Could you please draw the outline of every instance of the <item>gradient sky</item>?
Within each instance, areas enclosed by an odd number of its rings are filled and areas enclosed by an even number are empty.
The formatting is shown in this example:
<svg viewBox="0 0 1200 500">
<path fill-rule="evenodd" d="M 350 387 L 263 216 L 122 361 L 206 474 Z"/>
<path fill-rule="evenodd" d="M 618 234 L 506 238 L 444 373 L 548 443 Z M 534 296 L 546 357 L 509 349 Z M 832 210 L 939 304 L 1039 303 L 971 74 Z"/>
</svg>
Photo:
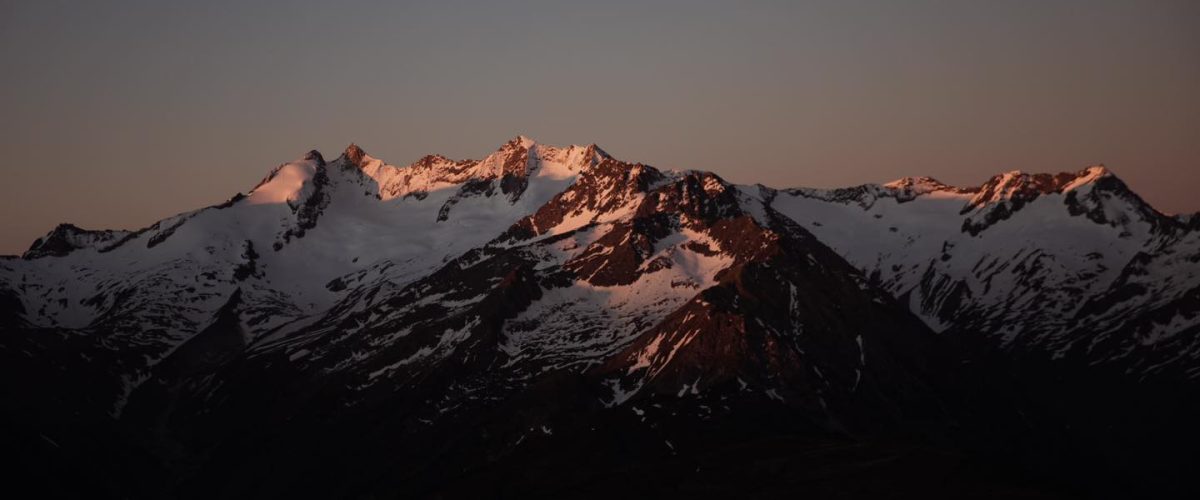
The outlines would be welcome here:
<svg viewBox="0 0 1200 500">
<path fill-rule="evenodd" d="M 60 221 L 91 228 L 134 228 L 247 191 L 273 167 L 316 147 L 332 158 L 351 141 L 392 164 L 406 164 L 428 153 L 478 159 L 518 133 L 548 144 L 597 143 L 619 158 L 663 167 L 708 169 L 736 182 L 825 187 L 884 181 L 908 175 L 930 175 L 952 184 L 977 185 L 994 173 L 1015 169 L 1058 172 L 1103 162 L 1158 208 L 1168 212 L 1200 211 L 1200 5 L 1199 1 L 958 1 L 702 2 L 609 1 L 570 5 L 565 2 L 265 2 L 77 2 L 0 0 L 0 254 L 17 254 Z"/>
</svg>

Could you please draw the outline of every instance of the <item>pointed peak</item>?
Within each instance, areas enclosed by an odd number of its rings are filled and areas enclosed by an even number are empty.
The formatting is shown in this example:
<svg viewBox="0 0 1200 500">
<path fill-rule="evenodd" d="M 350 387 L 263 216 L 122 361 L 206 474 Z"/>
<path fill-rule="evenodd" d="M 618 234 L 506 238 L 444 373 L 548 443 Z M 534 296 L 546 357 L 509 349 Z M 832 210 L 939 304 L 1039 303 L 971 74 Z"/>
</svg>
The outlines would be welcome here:
<svg viewBox="0 0 1200 500">
<path fill-rule="evenodd" d="M 440 154 L 430 154 L 424 156 L 412 164 L 412 166 L 417 166 L 430 167 L 438 164 L 449 163 L 455 163 L 454 161 Z"/>
<path fill-rule="evenodd" d="M 1016 170 L 994 176 L 977 190 L 977 194 L 971 202 L 971 207 L 1013 199 L 1027 201 L 1044 194 L 1063 193 L 1094 185 L 1108 179 L 1117 180 L 1116 184 L 1105 182 L 1104 184 L 1110 188 L 1121 184 L 1111 172 L 1102 165 L 1095 165 L 1084 169 L 1073 172 L 1061 172 L 1056 174 L 1044 173 L 1027 173 Z"/>
<path fill-rule="evenodd" d="M 45 236 L 38 238 L 22 256 L 26 260 L 46 256 L 63 256 L 80 249 L 87 248 L 94 248 L 101 249 L 106 246 L 111 246 L 115 241 L 118 245 L 124 237 L 130 236 L 131 232 L 122 230 L 88 230 L 69 223 L 62 223 L 57 226 Z"/>
<path fill-rule="evenodd" d="M 1074 172 L 1060 172 L 1056 174 L 1046 173 L 1028 173 L 1021 170 L 1014 170 L 993 176 L 985 185 L 1017 185 L 1032 184 L 1046 189 L 1057 190 L 1067 189 L 1095 181 L 1101 178 L 1114 176 L 1102 163 Z"/>
<path fill-rule="evenodd" d="M 954 189 L 953 187 L 943 183 L 934 178 L 925 176 L 917 177 L 905 177 L 887 183 L 882 186 L 887 188 L 908 190 L 922 193 L 948 189 Z"/>
<path fill-rule="evenodd" d="M 509 140 L 504 146 L 505 148 L 514 147 L 525 148 L 527 149 L 535 145 L 537 143 L 532 139 L 523 135 L 519 135 L 514 138 Z"/>
<path fill-rule="evenodd" d="M 366 154 L 364 150 L 354 143 L 352 143 L 346 148 L 343 156 L 351 163 L 360 167 Z"/>
<path fill-rule="evenodd" d="M 305 154 L 302 159 L 306 161 L 314 161 L 319 166 L 325 165 L 325 161 L 322 154 L 318 151 L 314 149 Z"/>
<path fill-rule="evenodd" d="M 596 144 L 592 142 L 588 147 L 594 154 L 602 158 L 612 159 L 613 157 L 606 151 Z"/>
<path fill-rule="evenodd" d="M 1097 164 L 1080 171 L 1076 175 L 1078 180 L 1079 179 L 1095 180 L 1104 177 L 1116 176 L 1104 164 Z"/>
<path fill-rule="evenodd" d="M 84 233 L 88 231 L 77 226 L 71 223 L 60 223 L 53 229 L 51 233 L 64 234 L 69 234 Z"/>
</svg>

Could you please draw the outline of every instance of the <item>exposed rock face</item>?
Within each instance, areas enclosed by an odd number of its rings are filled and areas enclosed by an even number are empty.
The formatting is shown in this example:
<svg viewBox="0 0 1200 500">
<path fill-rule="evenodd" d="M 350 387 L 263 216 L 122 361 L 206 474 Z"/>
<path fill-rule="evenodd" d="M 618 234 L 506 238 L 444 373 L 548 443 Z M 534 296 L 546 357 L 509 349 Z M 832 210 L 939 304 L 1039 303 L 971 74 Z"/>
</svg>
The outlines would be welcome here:
<svg viewBox="0 0 1200 500">
<path fill-rule="evenodd" d="M 453 160 L 433 154 L 405 167 L 390 166 L 353 145 L 330 163 L 315 151 L 275 169 L 250 193 L 134 231 L 88 231 L 62 224 L 19 258 L 0 259 L 0 362 L 14 446 L 45 459 L 81 486 L 64 494 L 105 491 L 124 497 L 599 495 L 705 492 L 736 494 L 878 496 L 920 492 L 967 497 L 998 492 L 1182 495 L 1192 490 L 1200 362 L 1200 218 L 1160 215 L 1103 166 L 1060 175 L 1005 173 L 978 187 L 958 188 L 924 177 L 832 190 L 736 186 L 711 173 L 666 171 L 616 159 L 595 145 L 557 148 L 518 136 L 482 160 Z M 56 482 L 31 467 L 29 481 Z"/>
<path fill-rule="evenodd" d="M 25 260 L 48 256 L 61 257 L 80 249 L 90 248 L 102 251 L 110 246 L 118 243 L 131 233 L 128 231 L 112 230 L 92 231 L 79 228 L 71 224 L 61 224 L 45 236 L 36 240 L 22 256 Z"/>
<path fill-rule="evenodd" d="M 346 149 L 343 155 L 345 162 L 349 165 L 359 167 L 363 166 L 366 153 L 358 146 L 352 143 Z"/>
</svg>

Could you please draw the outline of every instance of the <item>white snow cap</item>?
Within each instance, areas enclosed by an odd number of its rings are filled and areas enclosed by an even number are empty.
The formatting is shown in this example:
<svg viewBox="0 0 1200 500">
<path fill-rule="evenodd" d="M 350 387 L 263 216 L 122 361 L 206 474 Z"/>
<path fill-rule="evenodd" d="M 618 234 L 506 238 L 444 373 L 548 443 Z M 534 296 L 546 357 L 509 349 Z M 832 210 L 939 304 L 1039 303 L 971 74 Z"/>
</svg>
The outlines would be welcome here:
<svg viewBox="0 0 1200 500">
<path fill-rule="evenodd" d="M 317 168 L 324 164 L 323 159 L 319 153 L 312 151 L 295 161 L 281 165 L 274 170 L 256 187 L 251 191 L 247 198 L 247 203 L 254 205 L 263 204 L 277 204 L 298 200 L 305 183 L 315 175 Z"/>
</svg>

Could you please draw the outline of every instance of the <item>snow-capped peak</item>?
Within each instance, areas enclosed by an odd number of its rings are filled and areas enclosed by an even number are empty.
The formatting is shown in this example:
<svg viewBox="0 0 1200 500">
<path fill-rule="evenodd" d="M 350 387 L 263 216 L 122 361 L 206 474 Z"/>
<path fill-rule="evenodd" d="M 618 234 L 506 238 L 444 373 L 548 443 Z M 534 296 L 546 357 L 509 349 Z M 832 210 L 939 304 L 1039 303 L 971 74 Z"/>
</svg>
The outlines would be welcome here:
<svg viewBox="0 0 1200 500">
<path fill-rule="evenodd" d="M 575 176 L 583 170 L 612 157 L 595 144 L 586 146 L 574 145 L 561 147 L 542 144 L 522 135 L 508 141 L 493 153 L 481 160 L 475 170 L 475 178 L 491 178 L 543 176 L 561 179 Z"/>
<path fill-rule="evenodd" d="M 404 167 L 387 164 L 371 156 L 352 142 L 332 164 L 340 166 L 328 173 L 340 177 L 339 171 L 349 169 L 361 174 L 372 181 L 362 185 L 373 191 L 377 189 L 379 199 L 385 200 L 401 197 L 414 196 L 421 198 L 434 190 L 455 188 L 467 181 L 506 180 L 508 189 L 512 189 L 524 179 L 543 177 L 563 181 L 571 180 L 583 170 L 612 157 L 596 145 L 559 147 L 539 144 L 531 138 L 521 135 L 508 141 L 482 160 L 454 160 L 438 154 L 430 154 Z M 276 168 L 251 192 L 248 203 L 255 204 L 294 202 L 301 196 L 301 189 L 327 164 L 320 152 L 314 150 L 295 161 Z"/>
<path fill-rule="evenodd" d="M 481 161 L 477 170 L 477 177 L 494 178 L 500 178 L 506 175 L 523 177 L 527 173 L 530 161 L 530 151 L 538 148 L 536 142 L 524 136 L 519 136 L 508 141 L 496 151 L 486 157 Z"/>
<path fill-rule="evenodd" d="M 30 259 L 45 256 L 62 256 L 79 249 L 90 248 L 102 249 L 130 235 L 131 231 L 119 230 L 86 230 L 69 223 L 64 223 L 59 225 L 44 237 L 37 239 L 23 255 L 24 259 Z"/>
<path fill-rule="evenodd" d="M 883 187 L 896 190 L 901 190 L 909 192 L 913 194 L 924 194 L 937 191 L 950 190 L 959 190 L 959 189 L 941 182 L 931 177 L 922 176 L 918 177 L 906 177 L 889 182 L 883 185 Z"/>
<path fill-rule="evenodd" d="M 971 199 L 970 205 L 977 206 L 1013 199 L 1028 200 L 1044 194 L 1065 193 L 1093 184 L 1100 179 L 1112 176 L 1111 172 L 1101 164 L 1075 172 L 1063 172 L 1056 174 L 1029 174 L 1016 169 L 993 177 L 978 189 L 976 195 Z"/>
<path fill-rule="evenodd" d="M 324 158 L 317 150 L 311 150 L 298 160 L 281 165 L 270 172 L 250 193 L 247 198 L 247 204 L 272 204 L 285 203 L 299 199 L 301 191 L 305 185 L 316 173 L 320 169 L 326 165 Z"/>
<path fill-rule="evenodd" d="M 1077 173 L 1075 180 L 1064 186 L 1063 191 L 1069 191 L 1084 185 L 1093 183 L 1102 178 L 1115 176 L 1102 164 L 1089 167 Z"/>
</svg>

